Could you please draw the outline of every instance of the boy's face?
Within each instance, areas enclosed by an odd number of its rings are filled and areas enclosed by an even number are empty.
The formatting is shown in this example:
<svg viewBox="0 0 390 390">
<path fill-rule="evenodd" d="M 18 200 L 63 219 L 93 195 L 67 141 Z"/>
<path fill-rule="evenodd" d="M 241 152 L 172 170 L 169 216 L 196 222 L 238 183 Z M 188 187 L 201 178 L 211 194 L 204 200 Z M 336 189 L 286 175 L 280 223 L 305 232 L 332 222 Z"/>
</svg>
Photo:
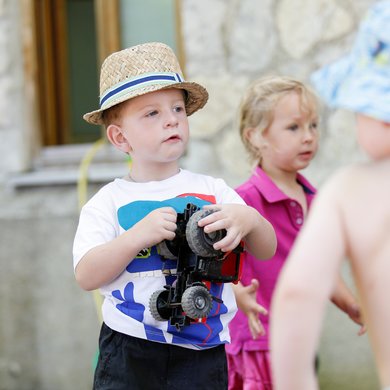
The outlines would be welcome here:
<svg viewBox="0 0 390 390">
<path fill-rule="evenodd" d="M 367 116 L 362 114 L 356 114 L 357 134 L 358 141 L 360 145 L 373 160 L 378 160 L 390 157 L 390 124 Z"/>
<path fill-rule="evenodd" d="M 189 138 L 189 126 L 185 108 L 183 91 L 176 89 L 168 89 L 149 93 L 134 98 L 128 101 L 122 111 L 119 127 L 125 139 L 128 149 L 126 150 L 130 155 L 134 164 L 138 166 L 142 165 L 144 169 L 148 167 L 157 167 L 162 164 L 176 163 L 184 152 Z"/>
</svg>

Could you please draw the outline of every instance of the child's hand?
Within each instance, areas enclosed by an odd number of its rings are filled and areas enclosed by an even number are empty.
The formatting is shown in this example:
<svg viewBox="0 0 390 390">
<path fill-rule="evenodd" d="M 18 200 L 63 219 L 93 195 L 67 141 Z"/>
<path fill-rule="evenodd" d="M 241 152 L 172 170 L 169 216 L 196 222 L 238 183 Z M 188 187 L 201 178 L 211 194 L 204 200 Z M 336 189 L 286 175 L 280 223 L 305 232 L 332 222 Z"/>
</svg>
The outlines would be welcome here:
<svg viewBox="0 0 390 390">
<path fill-rule="evenodd" d="M 340 309 L 348 315 L 350 319 L 360 326 L 358 333 L 359 336 L 364 334 L 366 332 L 366 328 L 364 324 L 364 320 L 361 312 L 360 307 L 357 302 L 354 295 L 345 282 L 342 276 L 339 274 L 337 277 L 335 287 L 331 297 L 331 301 Z"/>
<path fill-rule="evenodd" d="M 136 230 L 136 234 L 133 234 L 133 237 L 138 237 L 142 242 L 140 245 L 141 248 L 147 248 L 157 244 L 165 240 L 173 240 L 175 236 L 177 215 L 176 211 L 170 207 L 162 207 L 152 211 L 136 224 L 134 225 L 133 229 Z"/>
<path fill-rule="evenodd" d="M 358 335 L 360 336 L 366 333 L 367 330 L 365 324 L 364 325 L 362 314 L 359 305 L 356 303 L 355 303 L 348 305 L 346 308 L 346 312 L 352 321 L 353 321 L 357 324 L 360 325 L 360 330 L 359 328 Z"/>
<path fill-rule="evenodd" d="M 198 226 L 203 227 L 205 233 L 210 233 L 224 229 L 228 232 L 225 237 L 213 245 L 214 249 L 226 252 L 230 251 L 236 248 L 242 239 L 247 235 L 248 231 L 247 227 L 248 223 L 246 216 L 246 206 L 238 204 L 225 204 L 221 205 L 209 205 L 202 207 L 205 209 L 210 209 L 215 211 L 215 212 L 203 218 L 198 222 Z"/>
<path fill-rule="evenodd" d="M 265 335 L 265 330 L 259 318 L 259 314 L 267 315 L 267 310 L 263 307 L 257 303 L 256 297 L 256 293 L 259 286 L 258 280 L 252 279 L 250 285 L 244 286 L 240 283 L 233 287 L 235 294 L 238 308 L 248 317 L 248 325 L 253 339 L 257 339 L 259 335 L 260 336 Z"/>
</svg>

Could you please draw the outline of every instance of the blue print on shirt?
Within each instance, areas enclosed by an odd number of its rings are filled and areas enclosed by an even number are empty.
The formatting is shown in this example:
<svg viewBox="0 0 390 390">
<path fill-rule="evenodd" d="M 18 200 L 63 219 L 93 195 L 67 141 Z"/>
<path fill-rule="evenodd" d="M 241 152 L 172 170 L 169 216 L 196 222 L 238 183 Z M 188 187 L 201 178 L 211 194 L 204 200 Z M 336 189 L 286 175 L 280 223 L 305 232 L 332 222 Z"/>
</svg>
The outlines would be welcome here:
<svg viewBox="0 0 390 390">
<path fill-rule="evenodd" d="M 201 208 L 202 207 L 210 202 L 204 200 L 194 196 L 188 196 L 184 197 L 177 197 L 161 201 L 141 200 L 130 203 L 118 209 L 118 219 L 121 226 L 124 230 L 127 230 L 142 219 L 153 210 L 163 207 L 172 207 L 176 212 L 181 213 L 184 211 L 188 203 L 192 203 Z"/>
<path fill-rule="evenodd" d="M 165 338 L 162 330 L 156 328 L 149 325 L 144 324 L 144 327 L 147 339 L 152 341 L 161 342 L 166 342 L 166 340 Z"/>
<path fill-rule="evenodd" d="M 124 292 L 124 296 L 123 298 L 119 290 L 112 291 L 112 295 L 119 300 L 124 302 L 120 304 L 117 304 L 117 308 L 122 312 L 127 315 L 141 322 L 142 322 L 145 308 L 143 305 L 134 301 L 134 283 L 128 283 L 125 288 Z"/>
</svg>

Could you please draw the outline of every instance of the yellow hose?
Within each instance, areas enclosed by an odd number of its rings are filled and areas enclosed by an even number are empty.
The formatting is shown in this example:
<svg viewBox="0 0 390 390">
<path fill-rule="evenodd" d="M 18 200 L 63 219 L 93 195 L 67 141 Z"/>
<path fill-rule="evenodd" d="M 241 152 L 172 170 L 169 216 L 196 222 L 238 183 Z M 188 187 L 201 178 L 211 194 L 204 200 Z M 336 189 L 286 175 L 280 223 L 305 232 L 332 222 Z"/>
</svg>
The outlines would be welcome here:
<svg viewBox="0 0 390 390">
<path fill-rule="evenodd" d="M 93 159 L 98 151 L 106 142 L 106 138 L 101 138 L 94 143 L 84 156 L 80 164 L 79 171 L 77 187 L 78 197 L 80 210 L 87 201 L 88 195 L 88 170 L 91 163 Z M 99 290 L 95 290 L 92 292 L 96 309 L 99 322 L 102 323 L 101 307 L 103 300 Z"/>
<path fill-rule="evenodd" d="M 84 156 L 80 164 L 77 189 L 78 189 L 79 209 L 81 209 L 87 200 L 88 178 L 88 171 L 90 164 L 98 151 L 106 142 L 106 138 L 102 138 L 93 143 L 91 147 Z"/>
</svg>

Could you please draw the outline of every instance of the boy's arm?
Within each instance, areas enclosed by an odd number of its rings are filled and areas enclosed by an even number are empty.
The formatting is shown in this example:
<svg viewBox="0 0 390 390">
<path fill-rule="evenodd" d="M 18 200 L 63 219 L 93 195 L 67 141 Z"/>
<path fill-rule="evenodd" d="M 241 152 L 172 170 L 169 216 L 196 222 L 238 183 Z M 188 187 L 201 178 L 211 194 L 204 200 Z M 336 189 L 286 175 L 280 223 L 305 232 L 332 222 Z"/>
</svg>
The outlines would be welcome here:
<svg viewBox="0 0 390 390">
<path fill-rule="evenodd" d="M 309 390 L 318 389 L 314 368 L 315 355 L 321 331 L 326 305 L 334 289 L 340 270 L 340 265 L 345 256 L 346 248 L 346 240 L 342 220 L 342 211 L 337 198 L 342 191 L 340 180 L 334 180 L 326 185 L 318 194 L 304 226 L 296 241 L 285 265 L 280 275 L 272 302 L 271 334 L 271 359 L 275 384 L 275 389 L 280 390 Z"/>
<path fill-rule="evenodd" d="M 214 248 L 227 252 L 232 250 L 238 246 L 241 240 L 244 240 L 246 248 L 253 256 L 259 259 L 267 259 L 271 257 L 275 254 L 276 246 L 276 237 L 275 232 L 271 224 L 254 208 L 243 204 L 220 204 L 216 205 L 208 205 L 203 207 L 206 209 L 212 209 L 217 211 L 198 221 L 199 226 L 204 227 L 204 232 L 209 233 L 226 228 L 227 234 L 223 239 L 214 244 Z"/>
<path fill-rule="evenodd" d="M 122 273 L 126 267 L 137 255 L 142 249 L 150 247 L 166 239 L 171 241 L 175 236 L 177 214 L 174 209 L 167 207 L 163 207 L 153 211 L 121 235 L 106 243 L 97 246 L 88 251 L 81 259 L 77 265 L 75 271 L 76 280 L 83 289 L 88 290 L 94 290 L 110 282 Z"/>
<path fill-rule="evenodd" d="M 275 255 L 277 243 L 275 231 L 271 223 L 262 216 L 257 210 L 247 205 L 248 209 L 246 213 L 242 213 L 243 225 L 247 227 L 248 233 L 243 238 L 245 242 L 245 247 L 252 255 L 258 259 L 268 259 Z M 254 221 L 250 221 L 252 217 Z"/>
</svg>

